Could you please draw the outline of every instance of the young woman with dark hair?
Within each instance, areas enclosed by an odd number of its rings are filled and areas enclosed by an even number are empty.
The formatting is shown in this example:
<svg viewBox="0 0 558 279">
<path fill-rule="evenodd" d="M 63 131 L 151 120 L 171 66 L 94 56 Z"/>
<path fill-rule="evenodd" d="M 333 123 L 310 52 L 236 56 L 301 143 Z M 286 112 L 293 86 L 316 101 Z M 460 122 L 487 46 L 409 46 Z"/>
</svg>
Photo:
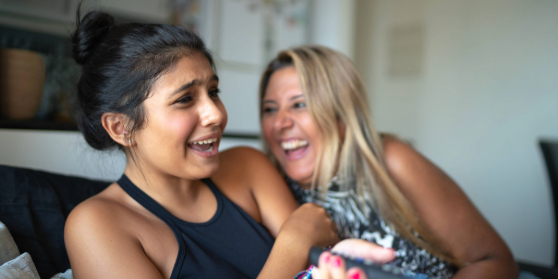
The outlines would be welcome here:
<svg viewBox="0 0 558 279">
<path fill-rule="evenodd" d="M 218 146 L 227 121 L 226 111 L 219 98 L 219 80 L 210 54 L 201 40 L 194 34 L 179 27 L 153 24 L 135 24 L 115 25 L 112 16 L 99 12 L 90 12 L 81 19 L 78 12 L 77 29 L 72 37 L 74 60 L 84 68 L 78 85 L 77 118 L 80 129 L 89 145 L 98 150 L 121 149 L 126 155 L 127 163 L 122 177 L 102 192 L 77 206 L 67 219 L 65 230 L 66 246 L 75 278 L 290 278 L 306 267 L 309 248 L 314 245 L 323 246 L 332 245 L 338 240 L 333 223 L 322 208 L 310 204 L 299 208 L 279 174 L 264 155 L 252 149 L 238 147 L 218 154 Z"/>
</svg>

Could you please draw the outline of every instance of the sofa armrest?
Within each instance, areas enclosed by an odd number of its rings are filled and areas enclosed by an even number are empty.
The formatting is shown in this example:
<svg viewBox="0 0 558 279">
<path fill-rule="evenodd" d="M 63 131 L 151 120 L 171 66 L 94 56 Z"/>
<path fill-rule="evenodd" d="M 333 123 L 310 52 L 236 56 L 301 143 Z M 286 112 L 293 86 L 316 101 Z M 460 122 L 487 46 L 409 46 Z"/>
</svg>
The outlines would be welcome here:
<svg viewBox="0 0 558 279">
<path fill-rule="evenodd" d="M 531 263 L 524 262 L 522 261 L 518 261 L 518 264 L 521 270 L 530 272 L 538 277 L 542 279 L 554 279 L 558 278 L 558 268 L 555 267 L 543 266 Z"/>
<path fill-rule="evenodd" d="M 65 221 L 71 210 L 81 202 L 105 189 L 110 183 L 106 182 L 27 169 L 0 165 L 0 215 L 0 219 L 9 230 L 21 253 L 28 252 L 32 257 L 38 272 L 41 278 L 50 278 L 55 274 L 66 270 L 70 268 L 69 260 L 65 249 L 63 232 Z"/>
</svg>

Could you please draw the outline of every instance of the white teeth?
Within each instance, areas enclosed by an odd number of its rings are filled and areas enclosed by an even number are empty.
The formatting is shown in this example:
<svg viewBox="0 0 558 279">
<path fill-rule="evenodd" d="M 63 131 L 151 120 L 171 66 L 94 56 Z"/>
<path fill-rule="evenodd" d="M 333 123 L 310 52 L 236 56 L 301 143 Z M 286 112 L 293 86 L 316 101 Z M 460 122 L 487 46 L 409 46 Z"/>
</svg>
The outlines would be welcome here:
<svg viewBox="0 0 558 279">
<path fill-rule="evenodd" d="M 292 150 L 300 148 L 308 145 L 308 142 L 305 140 L 290 140 L 292 141 L 283 142 L 281 143 L 281 147 L 285 150 Z"/>
<path fill-rule="evenodd" d="M 194 141 L 190 143 L 192 144 L 200 144 L 198 145 L 206 144 L 210 144 L 217 141 L 217 138 L 212 138 L 214 139 L 210 139 L 201 141 Z"/>
</svg>

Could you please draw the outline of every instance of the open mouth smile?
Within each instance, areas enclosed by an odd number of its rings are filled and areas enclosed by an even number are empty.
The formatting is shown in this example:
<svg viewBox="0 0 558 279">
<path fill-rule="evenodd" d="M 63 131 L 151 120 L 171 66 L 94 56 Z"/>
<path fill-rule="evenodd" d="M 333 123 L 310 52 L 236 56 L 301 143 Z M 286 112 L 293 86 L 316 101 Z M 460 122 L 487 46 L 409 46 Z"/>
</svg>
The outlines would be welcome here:
<svg viewBox="0 0 558 279">
<path fill-rule="evenodd" d="M 287 158 L 293 160 L 298 159 L 302 157 L 306 154 L 309 145 L 307 141 L 305 140 L 296 139 L 293 139 L 289 140 L 281 141 L 280 144 Z"/>
<path fill-rule="evenodd" d="M 194 141 L 190 142 L 186 145 L 196 153 L 204 157 L 211 157 L 217 154 L 218 152 L 218 138 L 217 137 L 204 140 Z"/>
</svg>

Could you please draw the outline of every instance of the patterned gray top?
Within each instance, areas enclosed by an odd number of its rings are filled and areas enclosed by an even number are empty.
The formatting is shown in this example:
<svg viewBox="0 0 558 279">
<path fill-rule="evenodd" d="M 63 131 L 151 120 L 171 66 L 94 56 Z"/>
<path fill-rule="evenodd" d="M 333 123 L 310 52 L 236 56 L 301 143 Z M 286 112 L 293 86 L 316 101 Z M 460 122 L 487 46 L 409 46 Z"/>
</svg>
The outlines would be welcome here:
<svg viewBox="0 0 558 279">
<path fill-rule="evenodd" d="M 432 278 L 450 278 L 456 273 L 457 268 L 453 265 L 440 259 L 409 241 L 401 237 L 383 221 L 381 217 L 374 211 L 369 203 L 367 203 L 368 214 L 369 218 L 366 218 L 366 214 L 359 209 L 356 194 L 354 190 L 344 191 L 340 191 L 335 179 L 331 184 L 324 200 L 318 198 L 319 192 L 301 188 L 297 183 L 290 179 L 286 180 L 295 198 L 299 204 L 310 202 L 314 202 L 325 208 L 337 226 L 340 239 L 353 238 L 358 238 L 373 242 L 387 248 L 395 249 L 396 259 L 389 264 L 399 268 L 408 275 L 425 275 Z"/>
</svg>

